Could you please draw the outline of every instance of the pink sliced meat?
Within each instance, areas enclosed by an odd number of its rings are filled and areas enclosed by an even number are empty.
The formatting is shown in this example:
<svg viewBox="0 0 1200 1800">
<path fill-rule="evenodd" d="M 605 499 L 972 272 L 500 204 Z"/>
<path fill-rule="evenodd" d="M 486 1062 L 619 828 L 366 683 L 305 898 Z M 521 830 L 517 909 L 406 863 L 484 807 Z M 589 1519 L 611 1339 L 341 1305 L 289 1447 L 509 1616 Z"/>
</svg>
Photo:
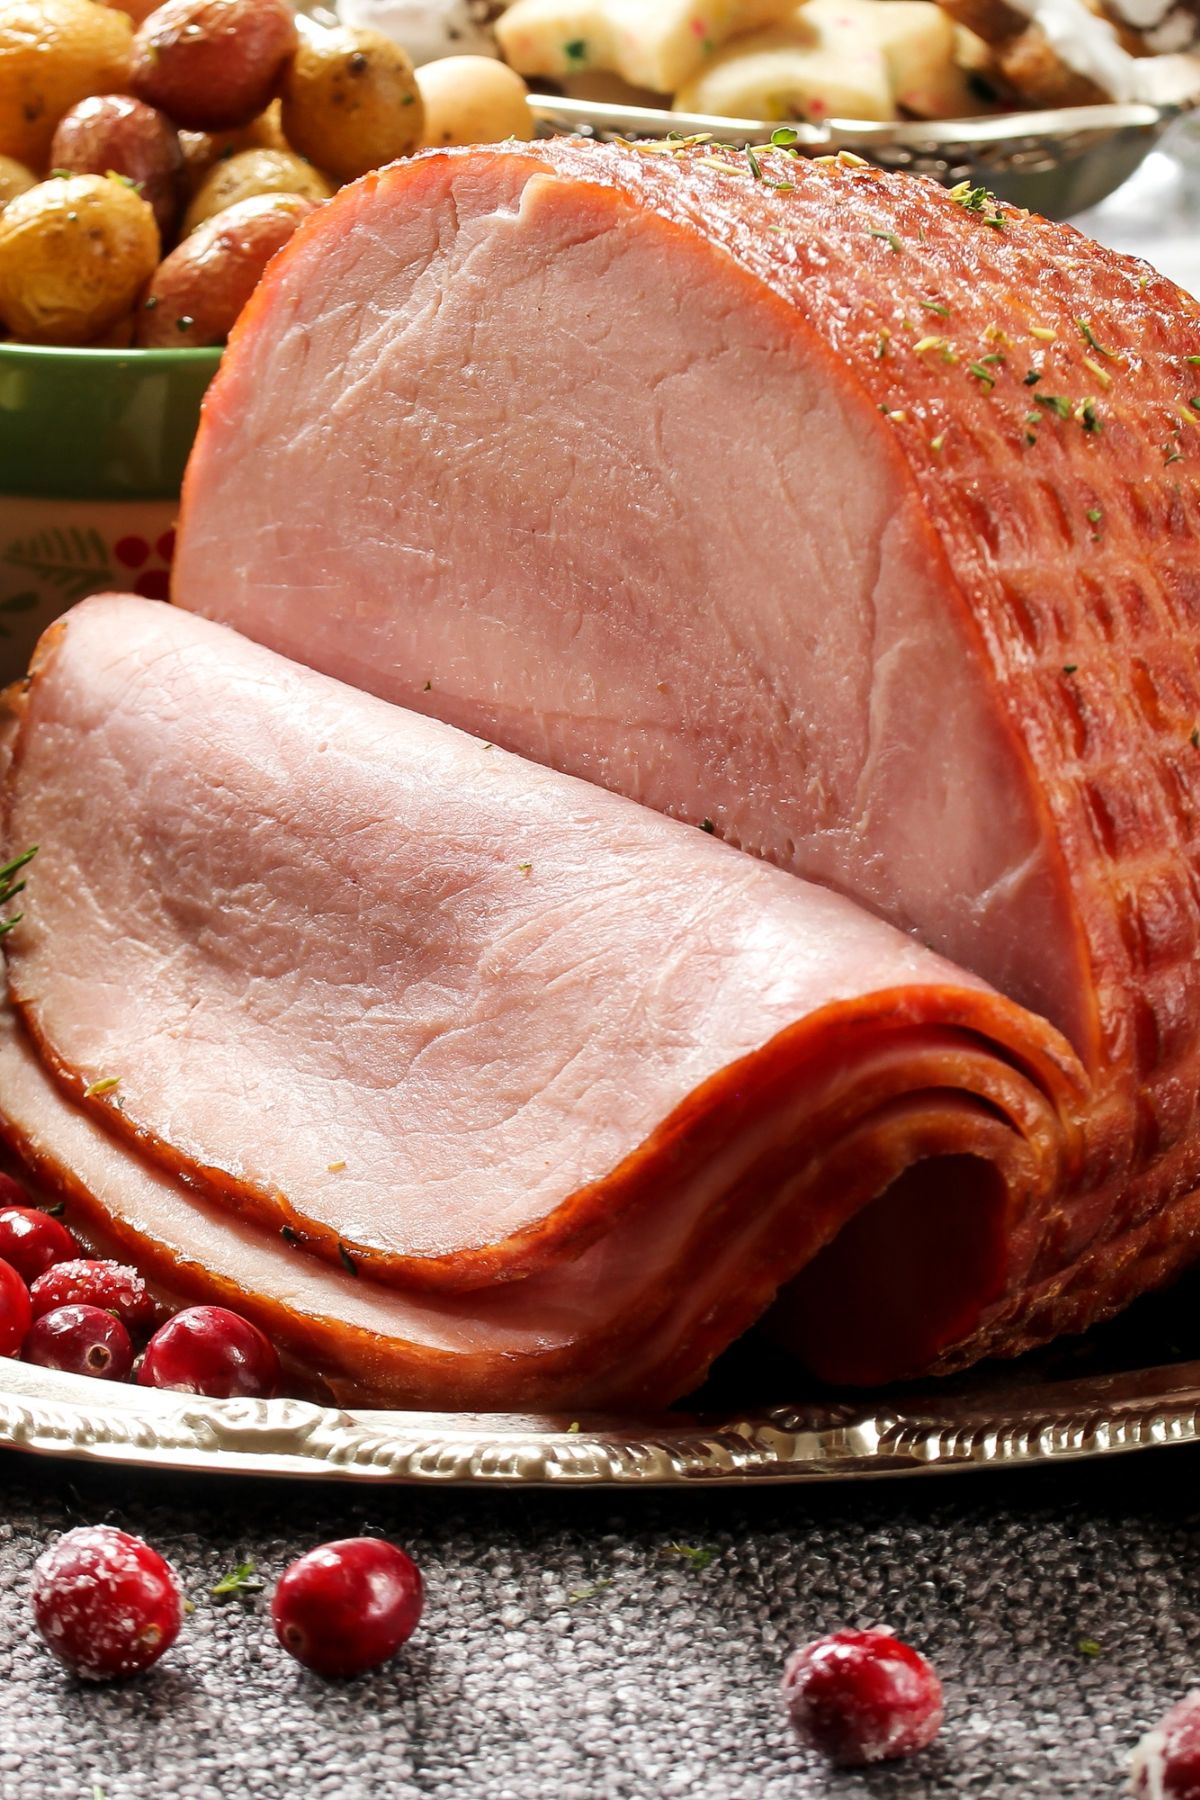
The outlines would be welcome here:
<svg viewBox="0 0 1200 1800">
<path fill-rule="evenodd" d="M 213 387 L 187 481 L 174 590 L 178 602 L 344 680 L 643 802 L 858 901 L 1063 1030 L 1090 1076 L 1083 1185 L 1056 1206 L 1057 1263 L 961 1354 L 1013 1347 L 1095 1317 L 1194 1253 L 1193 1196 L 1200 1187 L 1200 509 L 1199 306 L 1144 266 L 973 191 L 765 152 L 756 161 L 710 145 L 651 149 L 565 142 L 429 154 L 348 188 L 298 235 L 259 288 Z"/>
<path fill-rule="evenodd" d="M 350 1390 L 419 1405 L 672 1399 L 855 1219 L 868 1244 L 914 1210 L 922 1217 L 923 1269 L 863 1325 L 847 1286 L 844 1355 L 864 1370 L 924 1367 L 979 1331 L 1044 1275 L 1068 1228 L 1091 1234 L 1080 1124 L 1089 1094 L 1082 1068 L 1054 1029 L 849 902 L 617 796 L 345 687 L 195 616 L 127 597 L 87 600 L 48 634 L 16 710 L 5 791 L 4 841 L 37 845 L 20 923 L 6 938 L 11 1011 L 0 1092 L 8 1136 L 44 1177 L 73 1183 L 107 1231 L 189 1294 L 239 1292 L 298 1357 Z"/>
</svg>

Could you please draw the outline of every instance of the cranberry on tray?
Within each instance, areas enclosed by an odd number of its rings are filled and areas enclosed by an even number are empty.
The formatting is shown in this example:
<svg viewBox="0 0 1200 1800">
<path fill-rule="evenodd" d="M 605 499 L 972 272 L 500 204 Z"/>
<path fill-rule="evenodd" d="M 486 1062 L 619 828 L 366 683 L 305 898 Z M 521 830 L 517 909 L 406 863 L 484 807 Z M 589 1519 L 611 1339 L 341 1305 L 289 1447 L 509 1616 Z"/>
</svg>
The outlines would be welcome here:
<svg viewBox="0 0 1200 1800">
<path fill-rule="evenodd" d="M 35 1280 L 30 1289 L 34 1318 L 65 1305 L 81 1304 L 114 1313 L 128 1329 L 135 1330 L 149 1326 L 154 1319 L 154 1306 L 143 1280 L 134 1267 L 109 1260 L 78 1258 L 56 1264 Z"/>
<path fill-rule="evenodd" d="M 26 1283 L 31 1283 L 50 1267 L 78 1256 L 78 1246 L 70 1233 L 60 1221 L 44 1211 L 25 1204 L 8 1204 L 5 1189 L 0 1186 L 0 1258 L 14 1268 Z"/>
<path fill-rule="evenodd" d="M 351 1538 L 322 1545 L 294 1561 L 281 1575 L 270 1609 L 277 1640 L 293 1657 L 320 1675 L 344 1678 L 363 1673 L 389 1660 L 414 1632 L 423 1609 L 423 1583 L 418 1569 L 406 1552 L 377 1538 Z"/>
<path fill-rule="evenodd" d="M 276 1393 L 280 1379 L 279 1359 L 272 1343 L 256 1326 L 222 1307 L 196 1306 L 178 1313 L 154 1334 L 145 1351 L 138 1377 L 140 1385 L 183 1391 L 215 1398 L 245 1397 L 268 1398 Z"/>
<path fill-rule="evenodd" d="M 837 1632 L 808 1644 L 789 1659 L 784 1672 L 784 1697 L 790 1721 L 800 1741 L 842 1766 L 864 1765 L 908 1755 L 927 1747 L 937 1735 L 943 1719 L 942 1685 L 932 1667 L 919 1653 L 881 1629 Z"/>
<path fill-rule="evenodd" d="M 18 1272 L 5 1262 L 0 1262 L 0 1355 L 12 1357 L 18 1355 L 30 1326 L 32 1314 L 28 1289 Z"/>
<path fill-rule="evenodd" d="M 123 1381 L 133 1365 L 133 1345 L 124 1324 L 110 1312 L 91 1305 L 71 1304 L 47 1312 L 35 1320 L 24 1342 L 21 1358 L 31 1364 L 108 1380 Z"/>
<path fill-rule="evenodd" d="M 76 1528 L 62 1536 L 35 1564 L 31 1599 L 35 1622 L 49 1649 L 76 1675 L 89 1680 L 124 1678 L 148 1669 L 176 1639 L 183 1617 L 181 1591 L 173 1569 L 150 1545 L 110 1525 Z"/>
</svg>

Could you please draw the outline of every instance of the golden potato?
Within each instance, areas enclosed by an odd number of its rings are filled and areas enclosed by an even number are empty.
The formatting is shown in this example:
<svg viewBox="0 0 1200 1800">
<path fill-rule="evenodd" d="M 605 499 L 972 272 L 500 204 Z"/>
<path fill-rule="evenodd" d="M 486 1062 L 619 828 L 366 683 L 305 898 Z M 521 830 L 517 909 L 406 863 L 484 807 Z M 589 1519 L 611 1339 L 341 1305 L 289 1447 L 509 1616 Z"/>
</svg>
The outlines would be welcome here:
<svg viewBox="0 0 1200 1800">
<path fill-rule="evenodd" d="M 215 163 L 198 188 L 185 216 L 183 230 L 185 236 L 206 220 L 243 200 L 263 194 L 280 193 L 299 195 L 314 201 L 328 199 L 334 190 L 329 181 L 303 158 L 291 152 L 267 149 L 249 149 Z"/>
<path fill-rule="evenodd" d="M 35 343 L 81 345 L 99 338 L 132 310 L 138 295 L 159 261 L 160 238 L 152 207 L 123 178 L 87 175 L 47 180 L 14 199 L 0 215 L 0 318 L 16 338 Z"/>
<path fill-rule="evenodd" d="M 44 168 L 54 130 L 63 114 L 79 101 L 94 94 L 119 92 L 126 89 L 133 36 L 132 22 L 125 13 L 87 0 L 6 0 L 0 8 L 0 154 L 18 159 L 38 171 Z"/>
<path fill-rule="evenodd" d="M 0 210 L 20 194 L 37 185 L 37 178 L 29 168 L 20 162 L 8 156 L 0 156 Z"/>
<path fill-rule="evenodd" d="M 520 76 L 505 65 L 485 56 L 461 56 L 437 60 L 418 69 L 416 78 L 424 101 L 425 119 L 421 145 L 428 147 L 498 142 L 513 138 L 529 141 L 533 137 L 534 123 L 527 99 L 527 90 Z"/>
<path fill-rule="evenodd" d="M 291 147 L 344 183 L 413 151 L 421 141 L 425 110 L 411 60 L 403 50 L 378 31 L 342 29 L 304 36 L 282 87 L 282 127 Z"/>
</svg>

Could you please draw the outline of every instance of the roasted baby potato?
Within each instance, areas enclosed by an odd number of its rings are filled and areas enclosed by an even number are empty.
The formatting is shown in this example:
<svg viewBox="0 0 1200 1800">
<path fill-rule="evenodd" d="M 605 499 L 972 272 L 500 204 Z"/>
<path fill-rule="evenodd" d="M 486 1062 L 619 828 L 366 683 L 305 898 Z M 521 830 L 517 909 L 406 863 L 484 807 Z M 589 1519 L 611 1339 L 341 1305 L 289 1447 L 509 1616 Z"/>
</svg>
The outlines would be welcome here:
<svg viewBox="0 0 1200 1800">
<path fill-rule="evenodd" d="M 134 27 L 126 14 L 89 0 L 5 0 L 0 7 L 0 154 L 17 159 L 38 171 L 44 169 L 56 124 L 68 109 L 89 95 L 126 88 Z"/>
<path fill-rule="evenodd" d="M 84 100 L 63 116 L 53 137 L 50 158 L 53 169 L 104 175 L 113 171 L 132 180 L 152 207 L 163 239 L 172 236 L 183 201 L 183 154 L 177 131 L 162 113 L 140 101 L 124 95 L 103 95 Z"/>
<path fill-rule="evenodd" d="M 101 336 L 132 310 L 139 293 L 159 262 L 160 239 L 152 208 L 123 177 L 86 175 L 46 180 L 15 199 L 0 214 L 0 319 L 15 337 L 32 343 L 83 345 Z"/>
<path fill-rule="evenodd" d="M 305 36 L 285 78 L 282 93 L 282 124 L 285 137 L 292 148 L 344 183 L 413 151 L 421 141 L 425 111 L 410 57 L 379 31 L 341 29 Z"/>
<path fill-rule="evenodd" d="M 499 142 L 511 138 L 528 141 L 533 137 L 534 123 L 528 104 L 525 84 L 515 72 L 495 60 L 474 55 L 441 59 L 419 68 L 416 77 L 424 104 L 423 147 Z"/>
<path fill-rule="evenodd" d="M 223 344 L 270 259 L 315 208 L 314 202 L 300 195 L 272 194 L 247 199 L 206 220 L 165 259 L 154 275 L 137 313 L 136 343 L 141 347 Z"/>
<path fill-rule="evenodd" d="M 284 68 L 299 42 L 292 13 L 285 0 L 167 0 L 145 19 L 133 40 L 131 87 L 137 96 L 168 114 L 179 126 L 206 131 L 223 130 L 244 125 L 262 111 L 277 92 Z"/>
<path fill-rule="evenodd" d="M 185 216 L 183 233 L 188 234 L 207 219 L 246 199 L 265 194 L 280 193 L 300 195 L 314 202 L 329 198 L 334 191 L 332 185 L 302 157 L 287 151 L 253 149 L 240 152 L 214 164 L 198 188 Z"/>
<path fill-rule="evenodd" d="M 37 185 L 37 178 L 27 166 L 8 156 L 0 156 L 0 210 L 20 194 Z"/>
</svg>

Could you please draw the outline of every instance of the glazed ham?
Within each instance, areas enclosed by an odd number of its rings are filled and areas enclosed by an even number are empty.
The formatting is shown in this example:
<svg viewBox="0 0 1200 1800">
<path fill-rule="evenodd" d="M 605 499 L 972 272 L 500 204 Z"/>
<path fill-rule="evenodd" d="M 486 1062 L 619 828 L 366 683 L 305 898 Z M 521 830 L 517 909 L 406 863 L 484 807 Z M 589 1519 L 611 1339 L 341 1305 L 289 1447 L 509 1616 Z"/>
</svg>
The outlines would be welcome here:
<svg viewBox="0 0 1200 1800">
<path fill-rule="evenodd" d="M 716 832 L 754 855 L 850 896 L 1051 1022 L 1069 1038 L 1090 1083 L 1080 1184 L 1051 1203 L 1052 1266 L 958 1348 L 960 1357 L 1020 1346 L 1108 1311 L 1194 1255 L 1194 1192 L 1200 1182 L 1200 891 L 1197 856 L 1200 589 L 1196 468 L 1200 308 L 1146 268 L 975 192 L 766 152 L 756 160 L 707 146 L 646 150 L 561 143 L 435 154 L 365 179 L 322 212 L 268 272 L 213 388 L 187 482 L 175 590 L 179 602 L 343 679 Z M 829 1257 L 868 1267 L 867 1248 L 849 1230 Z"/>
<path fill-rule="evenodd" d="M 0 1103 L 12 1145 L 177 1293 L 232 1294 L 338 1395 L 452 1406 L 653 1404 L 681 1395 L 754 1319 L 828 1378 L 871 1382 L 1012 1352 L 1113 1311 L 1193 1258 L 1200 1223 L 1197 496 L 1191 454 L 1200 313 L 1158 277 L 1044 221 L 900 177 L 687 147 L 653 153 L 567 144 L 432 154 L 357 183 L 306 225 L 257 290 L 213 389 L 187 481 L 174 596 L 197 618 L 109 598 L 71 614 L 16 704 L 3 836 L 11 851 L 37 841 L 24 921 L 7 939 L 12 1016 L 0 1047 Z"/>
<path fill-rule="evenodd" d="M 11 1018 L 0 1047 L 1 1089 L 9 1139 L 43 1179 L 70 1185 L 101 1240 L 118 1244 L 174 1291 L 236 1300 L 339 1394 L 462 1405 L 657 1402 L 679 1393 L 852 1220 L 887 1196 L 867 1239 L 917 1215 L 923 1265 L 845 1347 L 867 1376 L 884 1356 L 923 1366 L 1043 1266 L 1049 1199 L 1076 1179 L 1087 1084 L 1067 1044 L 1048 1026 L 853 904 L 637 805 L 316 675 L 216 625 L 133 598 L 89 600 L 49 634 L 14 719 L 5 835 L 40 845 L 8 948 Z"/>
</svg>

